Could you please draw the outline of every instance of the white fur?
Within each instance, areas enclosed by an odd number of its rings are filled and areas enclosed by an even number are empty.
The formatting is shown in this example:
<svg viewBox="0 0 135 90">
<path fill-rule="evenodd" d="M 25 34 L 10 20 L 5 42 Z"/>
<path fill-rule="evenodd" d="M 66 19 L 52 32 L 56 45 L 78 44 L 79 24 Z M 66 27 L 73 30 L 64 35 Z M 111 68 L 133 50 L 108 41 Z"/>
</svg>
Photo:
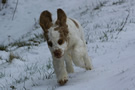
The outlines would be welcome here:
<svg viewBox="0 0 135 90">
<path fill-rule="evenodd" d="M 90 57 L 88 55 L 86 44 L 84 37 L 83 29 L 82 28 L 80 24 L 75 20 L 78 23 L 79 27 L 80 28 L 77 28 L 73 21 L 71 19 L 67 18 L 67 22 L 66 23 L 68 26 L 69 33 L 68 36 L 69 39 L 68 42 L 63 43 L 65 44 L 60 45 L 56 42 L 59 40 L 60 36 L 59 32 L 54 30 L 55 27 L 58 27 L 56 26 L 52 26 L 48 31 L 50 32 L 48 33 L 49 41 L 51 41 L 53 43 L 53 47 L 49 47 L 49 48 L 52 53 L 54 69 L 57 77 L 58 81 L 63 81 L 68 80 L 68 77 L 67 72 L 69 73 L 73 73 L 74 71 L 72 63 L 73 60 L 73 63 L 77 66 L 84 68 L 87 70 L 91 70 L 92 68 Z M 54 57 L 53 52 L 53 51 L 57 49 L 61 49 L 62 51 L 62 56 L 63 57 L 59 58 Z M 66 63 L 66 68 L 65 66 Z"/>
</svg>

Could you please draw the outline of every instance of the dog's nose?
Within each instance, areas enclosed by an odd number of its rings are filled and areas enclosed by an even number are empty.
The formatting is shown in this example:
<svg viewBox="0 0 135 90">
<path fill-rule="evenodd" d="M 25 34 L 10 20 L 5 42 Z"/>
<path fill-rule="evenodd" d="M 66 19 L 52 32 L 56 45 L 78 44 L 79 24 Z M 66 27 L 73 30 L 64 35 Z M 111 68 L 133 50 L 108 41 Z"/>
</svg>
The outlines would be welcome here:
<svg viewBox="0 0 135 90">
<path fill-rule="evenodd" d="M 62 51 L 59 49 L 58 49 L 53 52 L 55 57 L 57 58 L 61 58 L 62 54 Z"/>
</svg>

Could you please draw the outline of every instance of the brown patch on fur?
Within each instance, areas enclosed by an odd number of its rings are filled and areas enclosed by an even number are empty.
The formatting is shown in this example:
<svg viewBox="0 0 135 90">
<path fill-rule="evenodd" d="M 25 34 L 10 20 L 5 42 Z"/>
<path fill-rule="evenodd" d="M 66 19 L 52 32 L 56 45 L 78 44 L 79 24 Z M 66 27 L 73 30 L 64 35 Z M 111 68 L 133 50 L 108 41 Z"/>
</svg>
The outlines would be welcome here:
<svg viewBox="0 0 135 90">
<path fill-rule="evenodd" d="M 68 26 L 66 25 L 64 26 L 60 26 L 55 28 L 54 30 L 58 31 L 60 34 L 60 39 L 64 40 L 65 41 L 69 40 L 68 39 L 67 37 L 69 32 L 68 31 Z"/>
<path fill-rule="evenodd" d="M 78 23 L 74 20 L 70 18 L 73 22 L 78 29 L 79 27 Z"/>
<path fill-rule="evenodd" d="M 57 12 L 57 21 L 54 23 L 59 26 L 54 29 L 54 30 L 58 31 L 60 34 L 60 39 L 64 40 L 63 41 L 63 42 L 68 40 L 67 36 L 68 36 L 69 31 L 68 30 L 68 26 L 66 24 L 67 17 L 65 13 L 62 9 L 58 9 Z M 48 39 L 48 29 L 53 25 L 52 22 L 51 13 L 48 11 L 43 11 L 40 16 L 40 25 L 42 28 L 44 32 L 44 35 L 47 41 L 48 41 L 49 37 Z"/>
<path fill-rule="evenodd" d="M 48 34 L 47 36 L 48 30 L 52 25 L 52 20 L 51 13 L 50 12 L 46 10 L 47 11 L 43 11 L 40 16 L 40 23 L 39 21 L 41 28 L 42 26 L 43 32 L 44 30 L 44 35 L 47 41 L 48 39 Z"/>
<path fill-rule="evenodd" d="M 60 39 L 65 40 L 63 42 L 68 40 L 68 36 L 67 38 L 69 31 L 68 30 L 68 26 L 66 24 L 67 17 L 65 13 L 62 9 L 58 9 L 57 12 L 57 20 L 55 24 L 59 26 L 54 29 L 54 30 L 58 31 L 60 34 Z"/>
<path fill-rule="evenodd" d="M 57 12 L 57 19 L 56 23 L 57 25 L 62 26 L 66 25 L 66 21 L 67 17 L 65 13 L 62 9 L 58 9 Z"/>
</svg>

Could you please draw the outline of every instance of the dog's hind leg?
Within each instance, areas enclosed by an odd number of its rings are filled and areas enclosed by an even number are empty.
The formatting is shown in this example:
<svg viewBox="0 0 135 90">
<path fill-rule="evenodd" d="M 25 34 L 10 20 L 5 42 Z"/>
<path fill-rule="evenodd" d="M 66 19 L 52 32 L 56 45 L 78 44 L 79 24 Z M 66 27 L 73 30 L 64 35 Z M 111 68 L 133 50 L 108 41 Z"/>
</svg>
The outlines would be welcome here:
<svg viewBox="0 0 135 90">
<path fill-rule="evenodd" d="M 77 44 L 74 48 L 72 54 L 72 58 L 75 65 L 86 69 L 87 70 L 91 70 L 92 69 L 92 65 L 89 57 L 86 49 L 85 45 L 81 45 Z"/>
<path fill-rule="evenodd" d="M 92 68 L 91 60 L 87 53 L 83 55 L 85 56 L 83 57 L 85 65 L 86 70 L 91 70 Z"/>
<path fill-rule="evenodd" d="M 75 65 L 81 67 L 81 68 L 85 68 L 85 64 L 83 58 L 83 52 L 84 54 L 83 50 L 84 51 L 82 47 L 77 47 L 77 46 L 73 49 L 72 54 L 72 59 Z"/>
</svg>

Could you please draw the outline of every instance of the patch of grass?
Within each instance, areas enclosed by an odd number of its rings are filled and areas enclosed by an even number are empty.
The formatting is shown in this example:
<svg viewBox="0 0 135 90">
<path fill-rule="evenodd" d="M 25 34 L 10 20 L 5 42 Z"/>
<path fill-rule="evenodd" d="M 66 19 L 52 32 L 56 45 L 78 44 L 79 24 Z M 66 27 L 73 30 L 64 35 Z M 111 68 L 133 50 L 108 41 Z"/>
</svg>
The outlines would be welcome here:
<svg viewBox="0 0 135 90">
<path fill-rule="evenodd" d="M 7 0 L 2 0 L 2 2 L 1 0 L 2 4 L 6 4 L 7 2 Z"/>
<path fill-rule="evenodd" d="M 49 60 L 46 65 L 47 70 L 52 69 L 53 69 L 52 61 L 49 57 Z"/>
<path fill-rule="evenodd" d="M 98 23 L 94 25 L 93 26 L 92 30 L 88 32 L 87 31 L 86 40 L 87 42 L 98 41 L 98 40 L 102 42 L 105 42 L 114 40 L 118 38 L 119 34 L 120 33 L 125 30 L 125 27 L 128 22 L 129 16 L 130 16 L 130 12 L 131 11 L 127 10 L 126 9 L 127 15 L 124 16 L 126 17 L 120 20 L 113 20 L 110 22 L 105 24 L 107 25 L 103 26 L 101 25 L 103 24 L 98 24 Z M 99 30 L 101 31 L 96 31 Z"/>
<path fill-rule="evenodd" d="M 44 77 L 47 79 L 51 79 L 53 77 L 54 71 L 52 61 L 49 57 L 49 60 L 47 64 L 46 65 L 46 69 L 47 69 L 45 73 L 44 72 Z"/>
<path fill-rule="evenodd" d="M 35 83 L 34 84 L 33 82 L 32 87 L 39 86 L 39 84 Z"/>
<path fill-rule="evenodd" d="M 99 5 L 98 3 L 93 9 L 94 10 L 98 10 L 102 7 L 108 2 L 106 1 L 101 2 L 103 1 L 99 1 Z"/>
<path fill-rule="evenodd" d="M 44 35 L 42 34 L 34 34 L 34 37 L 29 39 L 28 41 L 31 41 L 29 42 L 40 44 L 40 43 L 46 41 L 44 39 Z"/>
<path fill-rule="evenodd" d="M 26 65 L 25 72 L 29 73 L 29 75 L 32 75 L 36 73 L 37 71 L 38 73 L 38 68 L 39 70 L 37 63 L 30 65 Z"/>
<path fill-rule="evenodd" d="M 0 60 L 2 60 L 2 57 L 0 55 Z"/>
<path fill-rule="evenodd" d="M 122 31 L 123 31 L 124 28 L 127 23 L 127 22 L 129 18 L 130 11 L 128 11 L 128 14 L 126 18 L 120 23 L 120 27 L 118 29 L 117 27 L 118 34 Z"/>
<path fill-rule="evenodd" d="M 0 78 L 1 78 L 5 77 L 5 73 L 4 72 L 0 72 Z"/>
<path fill-rule="evenodd" d="M 34 18 L 35 24 L 34 22 L 33 30 L 35 30 L 39 28 L 40 28 L 39 22 L 40 21 L 36 20 L 36 18 Z"/>
<path fill-rule="evenodd" d="M 13 43 L 11 43 L 8 45 L 12 47 L 16 46 L 18 48 L 26 46 L 31 46 L 31 43 L 30 43 L 26 41 L 21 41 L 19 40 Z"/>
<path fill-rule="evenodd" d="M 13 90 L 16 90 L 16 87 L 12 85 L 9 87 Z"/>
<path fill-rule="evenodd" d="M 40 66 L 36 63 L 34 63 L 31 65 L 26 65 L 26 67 L 24 71 L 26 72 L 29 77 L 27 78 L 31 78 L 32 81 L 34 81 L 34 78 L 32 77 L 31 76 L 35 74 L 39 75 L 38 78 L 39 80 L 52 79 L 54 74 L 53 66 L 50 60 L 50 58 L 46 65 Z M 36 86 L 37 84 L 38 83 L 33 83 L 32 87 L 33 86 Z"/>
<path fill-rule="evenodd" d="M 52 79 L 54 74 L 54 71 L 52 69 L 51 71 L 49 70 L 50 71 L 44 70 L 39 70 L 40 77 L 38 78 L 39 80 Z"/>
<path fill-rule="evenodd" d="M 112 3 L 112 5 L 120 5 L 124 3 L 126 1 L 124 0 L 119 0 L 117 1 Z"/>
<path fill-rule="evenodd" d="M 7 51 L 7 46 L 3 45 L 0 45 L 0 50 L 3 51 Z"/>
<path fill-rule="evenodd" d="M 0 11 L 5 8 L 8 6 L 6 5 L 8 1 L 9 0 L 1 0 L 0 3 Z M 2 4 L 2 8 L 1 6 Z"/>
<path fill-rule="evenodd" d="M 51 59 L 50 58 L 46 65 L 41 67 L 38 72 L 39 72 L 40 76 L 39 79 L 43 80 L 48 79 L 49 79 L 53 78 L 54 72 L 54 71 Z"/>
<path fill-rule="evenodd" d="M 41 43 L 45 41 L 43 33 L 39 34 L 31 34 L 31 32 L 28 32 L 28 33 L 24 35 L 17 40 L 13 42 L 9 42 L 11 41 L 9 40 L 13 38 L 10 36 L 8 36 L 8 38 L 9 44 L 7 45 L 2 45 L 1 43 L 0 48 L 0 50 L 3 51 L 14 51 L 14 50 L 22 47 L 26 47 L 24 46 L 28 47 L 29 50 L 31 47 L 32 46 L 37 46 Z M 37 22 L 35 18 L 35 25 L 37 24 L 36 21 Z M 38 28 L 38 26 L 36 26 L 34 27 Z"/>
<path fill-rule="evenodd" d="M 20 56 L 11 52 L 10 53 L 9 58 L 7 62 L 12 63 L 13 60 L 15 59 L 19 59 L 23 61 L 24 61 Z"/>
<path fill-rule="evenodd" d="M 16 83 L 20 83 L 24 82 L 29 79 L 27 76 L 17 79 L 15 79 Z"/>
<path fill-rule="evenodd" d="M 51 86 L 53 87 L 48 87 L 47 90 L 56 90 L 57 86 Z"/>
<path fill-rule="evenodd" d="M 86 14 L 88 13 L 86 12 L 88 12 L 90 7 L 86 6 L 85 5 L 85 10 L 84 10 L 79 14 L 82 16 Z M 80 9 L 82 9 L 81 7 Z"/>
<path fill-rule="evenodd" d="M 102 36 L 99 38 L 102 42 L 107 41 L 108 41 L 108 36 L 107 32 L 103 32 L 103 36 Z"/>
<path fill-rule="evenodd" d="M 8 46 L 13 47 L 15 47 L 16 49 L 19 48 L 24 47 L 26 47 L 24 46 L 29 47 L 29 50 L 31 46 L 38 46 L 40 43 L 46 41 L 44 39 L 44 35 L 42 34 L 34 34 L 34 37 L 24 41 L 23 42 L 24 36 L 20 39 L 15 41 L 15 42 L 10 43 Z"/>
<path fill-rule="evenodd" d="M 53 76 L 54 72 L 52 71 L 50 72 L 46 72 L 48 73 L 44 74 L 44 78 L 49 79 L 51 79 Z"/>
</svg>

